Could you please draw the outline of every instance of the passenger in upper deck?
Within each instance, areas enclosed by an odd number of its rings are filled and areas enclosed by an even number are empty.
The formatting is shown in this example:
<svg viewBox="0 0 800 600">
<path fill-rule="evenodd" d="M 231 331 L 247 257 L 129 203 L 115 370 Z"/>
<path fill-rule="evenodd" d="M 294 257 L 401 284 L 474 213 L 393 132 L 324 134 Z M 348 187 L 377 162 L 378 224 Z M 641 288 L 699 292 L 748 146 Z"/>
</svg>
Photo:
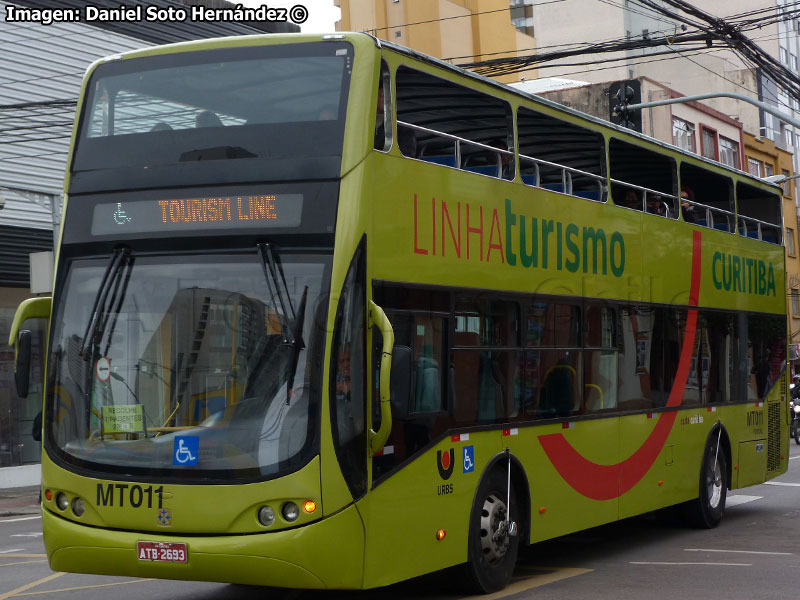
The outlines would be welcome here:
<svg viewBox="0 0 800 600">
<path fill-rule="evenodd" d="M 504 179 L 513 179 L 514 175 L 514 166 L 510 154 L 498 153 L 500 158 L 501 170 L 500 177 Z M 504 141 L 497 139 L 487 142 L 488 145 L 503 151 L 511 151 Z"/>
<path fill-rule="evenodd" d="M 694 196 L 693 191 L 689 188 L 684 186 L 681 190 L 681 211 L 685 222 L 692 223 L 698 223 L 698 212 L 693 204 L 694 200 Z"/>
<path fill-rule="evenodd" d="M 617 193 L 615 193 L 615 202 L 617 205 L 636 210 L 641 211 L 643 210 L 643 201 L 637 190 L 630 188 L 617 188 Z"/>
</svg>

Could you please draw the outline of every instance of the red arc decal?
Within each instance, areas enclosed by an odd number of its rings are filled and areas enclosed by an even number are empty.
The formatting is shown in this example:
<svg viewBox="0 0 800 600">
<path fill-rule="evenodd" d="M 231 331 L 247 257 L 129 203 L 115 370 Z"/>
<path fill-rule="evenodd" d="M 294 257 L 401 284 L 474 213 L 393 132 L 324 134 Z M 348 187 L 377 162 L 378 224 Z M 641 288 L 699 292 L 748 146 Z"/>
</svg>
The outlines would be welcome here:
<svg viewBox="0 0 800 600">
<path fill-rule="evenodd" d="M 677 411 L 660 413 L 658 421 L 652 432 L 636 452 L 623 461 L 612 465 L 601 465 L 588 460 L 576 450 L 561 433 L 542 435 L 538 438 L 550 461 L 562 477 L 571 487 L 584 496 L 597 500 L 607 500 L 617 498 L 628 491 L 641 480 L 655 462 L 669 435 L 677 417 Z M 666 407 L 676 407 L 681 405 L 688 376 L 695 339 L 698 313 L 697 309 L 691 307 L 688 312 L 684 339 L 675 380 Z M 689 306 L 694 307 L 698 305 L 701 277 L 701 233 L 694 230 L 692 244 L 692 267 Z"/>
</svg>

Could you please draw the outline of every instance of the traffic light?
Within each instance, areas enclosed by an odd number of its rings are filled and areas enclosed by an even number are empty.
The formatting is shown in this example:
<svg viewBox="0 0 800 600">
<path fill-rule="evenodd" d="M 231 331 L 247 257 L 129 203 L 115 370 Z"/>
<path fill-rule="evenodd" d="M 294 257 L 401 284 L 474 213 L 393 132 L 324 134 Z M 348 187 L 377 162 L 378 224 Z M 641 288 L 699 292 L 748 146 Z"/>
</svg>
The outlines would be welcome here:
<svg viewBox="0 0 800 600">
<path fill-rule="evenodd" d="M 642 133 L 642 118 L 640 110 L 628 110 L 629 105 L 641 103 L 641 81 L 637 79 L 631 79 L 612 83 L 609 89 L 609 96 L 610 118 L 611 122 Z"/>
</svg>

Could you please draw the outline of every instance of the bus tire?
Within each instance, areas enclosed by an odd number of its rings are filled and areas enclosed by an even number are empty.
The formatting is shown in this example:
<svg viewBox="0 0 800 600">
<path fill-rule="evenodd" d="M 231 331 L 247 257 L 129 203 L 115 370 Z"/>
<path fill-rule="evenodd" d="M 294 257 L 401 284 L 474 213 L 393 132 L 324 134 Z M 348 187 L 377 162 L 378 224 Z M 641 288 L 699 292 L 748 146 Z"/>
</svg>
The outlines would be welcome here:
<svg viewBox="0 0 800 600">
<path fill-rule="evenodd" d="M 710 529 L 716 527 L 722 519 L 725 507 L 728 484 L 728 475 L 726 454 L 721 444 L 717 451 L 716 435 L 712 435 L 705 448 L 701 465 L 698 498 L 685 504 L 685 515 L 690 524 L 698 528 Z"/>
<path fill-rule="evenodd" d="M 501 469 L 494 468 L 482 479 L 475 497 L 470 517 L 468 544 L 468 561 L 464 566 L 466 589 L 472 593 L 491 593 L 505 588 L 511 580 L 517 557 L 519 542 L 519 535 L 510 536 L 505 527 L 505 521 L 507 509 L 507 474 Z M 518 512 L 521 506 L 512 481 L 511 490 L 511 503 L 512 517 L 519 522 L 522 516 Z"/>
</svg>

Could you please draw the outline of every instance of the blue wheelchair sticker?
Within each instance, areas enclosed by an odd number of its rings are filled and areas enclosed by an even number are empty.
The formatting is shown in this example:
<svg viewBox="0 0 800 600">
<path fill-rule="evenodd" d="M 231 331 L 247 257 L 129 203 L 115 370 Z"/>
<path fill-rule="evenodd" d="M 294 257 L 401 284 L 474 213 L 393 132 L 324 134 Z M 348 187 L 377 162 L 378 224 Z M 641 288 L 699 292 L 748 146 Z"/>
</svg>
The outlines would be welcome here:
<svg viewBox="0 0 800 600">
<path fill-rule="evenodd" d="M 177 436 L 174 438 L 173 461 L 173 465 L 178 466 L 190 466 L 198 464 L 199 452 L 199 436 Z"/>
<path fill-rule="evenodd" d="M 469 473 L 474 472 L 475 467 L 474 456 L 474 446 L 471 445 L 463 447 L 463 473 Z"/>
</svg>

